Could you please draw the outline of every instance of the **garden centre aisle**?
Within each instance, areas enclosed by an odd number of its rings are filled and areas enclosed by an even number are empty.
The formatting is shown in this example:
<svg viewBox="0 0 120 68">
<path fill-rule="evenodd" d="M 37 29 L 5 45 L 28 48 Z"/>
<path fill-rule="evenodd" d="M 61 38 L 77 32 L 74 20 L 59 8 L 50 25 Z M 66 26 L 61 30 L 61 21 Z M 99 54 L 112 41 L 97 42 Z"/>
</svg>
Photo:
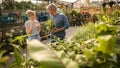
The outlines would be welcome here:
<svg viewBox="0 0 120 68">
<path fill-rule="evenodd" d="M 67 41 L 70 41 L 74 35 L 74 33 L 75 33 L 77 28 L 79 27 L 77 26 L 70 26 L 66 31 L 66 37 Z M 50 43 L 50 39 L 49 39 L 42 41 L 43 44 L 48 45 Z"/>
</svg>

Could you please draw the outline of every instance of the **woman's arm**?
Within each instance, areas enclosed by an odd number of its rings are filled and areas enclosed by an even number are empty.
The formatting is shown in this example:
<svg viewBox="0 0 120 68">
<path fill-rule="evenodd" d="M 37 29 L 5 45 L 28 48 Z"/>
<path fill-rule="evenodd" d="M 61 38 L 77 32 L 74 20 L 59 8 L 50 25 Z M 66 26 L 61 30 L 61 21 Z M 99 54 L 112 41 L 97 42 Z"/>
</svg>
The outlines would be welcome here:
<svg viewBox="0 0 120 68">
<path fill-rule="evenodd" d="M 34 27 L 34 23 L 33 21 L 31 26 L 26 26 L 26 32 L 27 34 L 31 34 L 32 33 L 33 25 Z"/>
<path fill-rule="evenodd" d="M 26 32 L 27 34 L 31 34 L 32 32 L 33 26 L 29 27 L 26 27 Z"/>
</svg>

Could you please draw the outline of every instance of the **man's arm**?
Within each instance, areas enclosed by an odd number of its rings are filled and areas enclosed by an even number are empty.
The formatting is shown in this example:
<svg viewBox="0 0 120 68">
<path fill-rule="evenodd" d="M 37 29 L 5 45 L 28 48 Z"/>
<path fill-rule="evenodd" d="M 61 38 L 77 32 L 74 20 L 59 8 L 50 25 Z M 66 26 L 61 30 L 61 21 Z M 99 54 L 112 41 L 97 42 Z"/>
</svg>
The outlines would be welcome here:
<svg viewBox="0 0 120 68">
<path fill-rule="evenodd" d="M 64 27 L 62 28 L 67 29 L 69 28 L 69 23 L 68 19 L 66 15 L 63 15 L 63 19 Z"/>
<path fill-rule="evenodd" d="M 67 18 L 67 16 L 63 15 L 63 20 L 64 26 L 63 27 L 58 29 L 58 28 L 53 29 L 53 33 L 59 32 L 64 30 L 68 28 L 69 28 L 69 22 Z"/>
</svg>

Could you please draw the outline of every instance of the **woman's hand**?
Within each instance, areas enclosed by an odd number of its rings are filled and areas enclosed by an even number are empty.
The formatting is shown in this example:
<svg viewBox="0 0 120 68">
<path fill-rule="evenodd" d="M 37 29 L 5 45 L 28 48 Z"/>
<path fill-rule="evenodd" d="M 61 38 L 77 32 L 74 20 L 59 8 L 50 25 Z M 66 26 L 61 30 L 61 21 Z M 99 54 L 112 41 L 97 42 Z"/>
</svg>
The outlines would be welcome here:
<svg viewBox="0 0 120 68">
<path fill-rule="evenodd" d="M 32 25 L 33 27 L 34 25 L 34 21 L 31 21 Z"/>
</svg>

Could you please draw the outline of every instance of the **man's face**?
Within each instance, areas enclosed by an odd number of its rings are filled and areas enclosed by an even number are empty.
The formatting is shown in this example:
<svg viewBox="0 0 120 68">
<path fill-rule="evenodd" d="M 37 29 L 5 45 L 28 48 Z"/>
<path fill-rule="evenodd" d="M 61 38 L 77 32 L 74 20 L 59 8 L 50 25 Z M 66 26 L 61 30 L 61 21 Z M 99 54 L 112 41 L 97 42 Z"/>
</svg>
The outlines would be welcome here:
<svg viewBox="0 0 120 68">
<path fill-rule="evenodd" d="M 53 15 L 54 11 L 53 13 L 53 9 L 52 11 L 49 7 L 47 10 L 50 15 Z"/>
</svg>

